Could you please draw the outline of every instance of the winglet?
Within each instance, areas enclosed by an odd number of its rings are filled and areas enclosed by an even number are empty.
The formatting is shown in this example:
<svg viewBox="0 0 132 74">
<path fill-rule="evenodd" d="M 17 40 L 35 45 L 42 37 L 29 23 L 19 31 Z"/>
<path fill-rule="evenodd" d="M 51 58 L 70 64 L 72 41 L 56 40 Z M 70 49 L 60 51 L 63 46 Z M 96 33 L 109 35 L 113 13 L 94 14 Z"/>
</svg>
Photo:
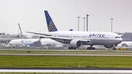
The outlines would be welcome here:
<svg viewBox="0 0 132 74">
<path fill-rule="evenodd" d="M 57 30 L 57 29 L 49 14 L 47 10 L 44 11 L 45 15 L 47 24 L 48 30 L 50 32 L 58 31 Z"/>
</svg>

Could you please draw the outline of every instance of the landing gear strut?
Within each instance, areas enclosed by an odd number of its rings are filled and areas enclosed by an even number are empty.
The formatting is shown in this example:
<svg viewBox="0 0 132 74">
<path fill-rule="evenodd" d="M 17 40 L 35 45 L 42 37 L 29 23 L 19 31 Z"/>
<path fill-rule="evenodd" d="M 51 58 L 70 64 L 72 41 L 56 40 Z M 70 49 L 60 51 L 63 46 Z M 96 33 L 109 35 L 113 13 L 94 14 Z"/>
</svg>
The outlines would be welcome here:
<svg viewBox="0 0 132 74">
<path fill-rule="evenodd" d="M 112 49 L 115 50 L 116 50 L 116 46 L 118 45 L 113 45 Z"/>
</svg>

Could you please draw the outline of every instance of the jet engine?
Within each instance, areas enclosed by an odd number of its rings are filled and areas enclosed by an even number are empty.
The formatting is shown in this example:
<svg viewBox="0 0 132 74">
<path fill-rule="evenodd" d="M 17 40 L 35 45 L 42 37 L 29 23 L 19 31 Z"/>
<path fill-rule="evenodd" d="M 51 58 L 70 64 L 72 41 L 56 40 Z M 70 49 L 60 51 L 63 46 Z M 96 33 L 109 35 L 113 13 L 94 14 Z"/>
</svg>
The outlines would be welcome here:
<svg viewBox="0 0 132 74">
<path fill-rule="evenodd" d="M 73 40 L 70 42 L 70 46 L 73 47 L 80 47 L 82 44 L 82 42 L 78 40 Z"/>
</svg>

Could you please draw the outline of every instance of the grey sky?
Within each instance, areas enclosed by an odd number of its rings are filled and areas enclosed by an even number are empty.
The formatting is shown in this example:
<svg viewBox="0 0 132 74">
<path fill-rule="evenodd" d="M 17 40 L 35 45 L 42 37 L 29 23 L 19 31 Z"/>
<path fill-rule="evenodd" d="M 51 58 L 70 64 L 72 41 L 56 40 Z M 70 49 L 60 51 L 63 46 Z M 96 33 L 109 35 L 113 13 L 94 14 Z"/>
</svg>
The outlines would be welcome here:
<svg viewBox="0 0 132 74">
<path fill-rule="evenodd" d="M 47 32 L 47 27 L 44 14 L 44 10 L 48 10 L 54 22 L 59 30 L 69 30 L 70 28 L 74 28 L 72 29 L 77 30 L 77 26 L 78 22 L 77 21 L 77 17 L 80 16 L 80 30 L 83 30 L 83 17 L 85 17 L 87 13 L 88 14 L 90 15 L 89 18 L 89 30 L 92 31 L 106 31 L 106 32 L 110 31 L 110 25 L 111 23 L 110 18 L 114 18 L 114 27 L 113 31 L 118 32 L 132 32 L 132 0 L 0 0 L 0 32 L 13 33 L 18 33 L 18 27 L 17 23 L 19 22 L 21 25 L 24 33 L 26 31 L 43 32 Z"/>
</svg>

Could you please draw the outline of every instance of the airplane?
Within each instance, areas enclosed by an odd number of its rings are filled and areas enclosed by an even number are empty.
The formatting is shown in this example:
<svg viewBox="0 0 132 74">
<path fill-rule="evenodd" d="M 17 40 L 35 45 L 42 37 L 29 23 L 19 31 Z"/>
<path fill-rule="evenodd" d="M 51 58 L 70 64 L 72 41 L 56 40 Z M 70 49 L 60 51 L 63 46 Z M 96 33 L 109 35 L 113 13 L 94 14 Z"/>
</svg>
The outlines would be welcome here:
<svg viewBox="0 0 132 74">
<path fill-rule="evenodd" d="M 119 43 L 117 47 L 123 47 L 128 48 L 132 48 L 132 41 L 121 41 L 123 42 Z"/>
<path fill-rule="evenodd" d="M 15 47 L 28 47 L 35 46 L 39 46 L 39 42 L 38 44 L 37 41 L 40 41 L 37 39 L 13 39 L 15 40 L 11 40 L 9 43 L 10 46 Z M 35 43 L 36 42 L 36 45 Z"/>
<path fill-rule="evenodd" d="M 51 48 L 49 49 L 54 48 L 65 48 L 66 46 L 65 44 L 65 46 L 61 43 L 51 39 L 47 38 L 43 38 L 41 39 L 15 39 L 10 41 L 9 44 L 10 46 L 15 48 L 16 47 L 33 47 L 46 48 Z"/>
<path fill-rule="evenodd" d="M 88 49 L 94 49 L 96 48 L 92 46 L 95 45 L 104 45 L 104 47 L 109 48 L 114 48 L 118 44 L 123 41 L 122 40 L 121 36 L 115 33 L 111 32 L 91 32 L 87 31 L 89 32 L 79 31 L 58 31 L 58 30 L 55 25 L 49 14 L 47 10 L 44 11 L 46 19 L 46 20 L 48 27 L 49 32 L 45 33 L 27 32 L 30 33 L 39 35 L 43 35 L 44 38 L 49 38 L 64 44 L 68 44 L 70 46 L 67 48 L 71 49 L 75 49 L 81 47 L 83 45 L 89 45 L 91 46 L 86 48 Z"/>
</svg>

